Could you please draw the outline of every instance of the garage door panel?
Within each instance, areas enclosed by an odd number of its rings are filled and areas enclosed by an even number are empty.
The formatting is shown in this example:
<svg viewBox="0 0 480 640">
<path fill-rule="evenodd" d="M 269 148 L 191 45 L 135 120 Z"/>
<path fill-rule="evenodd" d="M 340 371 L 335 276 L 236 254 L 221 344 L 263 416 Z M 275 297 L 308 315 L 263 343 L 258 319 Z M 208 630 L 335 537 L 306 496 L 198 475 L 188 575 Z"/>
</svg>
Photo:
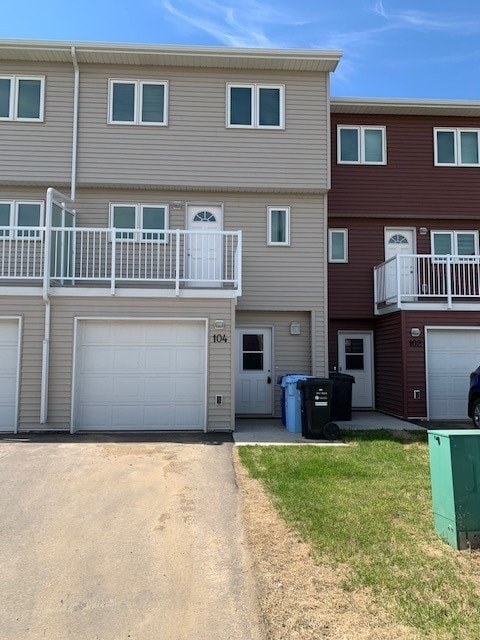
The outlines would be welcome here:
<svg viewBox="0 0 480 640">
<path fill-rule="evenodd" d="M 18 349 L 17 345 L 11 346 L 4 346 L 0 345 L 0 376 L 10 377 L 14 374 L 16 378 Z M 1 325 L 0 328 L 1 331 Z"/>
<path fill-rule="evenodd" d="M 102 346 L 105 344 L 113 344 L 113 334 L 111 326 L 107 322 L 91 324 L 84 322 L 81 326 L 81 334 L 82 332 L 81 340 L 83 345 L 91 345 Z"/>
<path fill-rule="evenodd" d="M 143 371 L 145 359 L 144 354 L 144 349 L 140 349 L 138 347 L 130 347 L 121 346 L 116 348 L 113 354 L 112 371 L 122 371 L 132 373 Z"/>
<path fill-rule="evenodd" d="M 194 348 L 189 348 L 181 347 L 177 350 L 175 362 L 177 371 L 182 372 L 191 372 L 200 373 L 204 371 L 205 365 L 204 359 L 205 355 L 204 348 L 200 347 Z"/>
<path fill-rule="evenodd" d="M 427 355 L 428 379 L 429 417 L 433 419 L 466 419 L 469 383 L 469 373 L 480 365 L 480 331 L 468 329 L 440 329 L 442 330 L 428 330 L 428 351 Z"/>
<path fill-rule="evenodd" d="M 76 423 L 80 429 L 199 429 L 204 427 L 205 411 L 206 360 L 205 355 L 205 326 L 204 322 L 166 321 L 108 321 L 108 332 L 104 326 L 106 321 L 80 321 L 89 327 L 79 332 L 77 367 Z M 95 345 L 98 341 L 96 334 L 97 326 L 104 342 L 99 350 Z"/>
<path fill-rule="evenodd" d="M 17 395 L 18 383 L 18 351 L 19 329 L 19 321 L 15 319 L 0 319 L 0 432 L 11 432 L 15 431 Z"/>
<path fill-rule="evenodd" d="M 86 346 L 82 349 L 80 358 L 81 360 L 81 368 L 83 372 L 92 374 L 99 373 L 109 373 L 112 369 L 112 354 L 111 349 L 105 347 L 101 348 L 97 346 Z"/>
<path fill-rule="evenodd" d="M 162 347 L 156 346 L 149 349 L 148 350 L 145 355 L 145 367 L 147 371 L 151 372 L 168 373 L 172 371 L 174 365 L 175 351 L 168 344 L 168 347 Z"/>
</svg>

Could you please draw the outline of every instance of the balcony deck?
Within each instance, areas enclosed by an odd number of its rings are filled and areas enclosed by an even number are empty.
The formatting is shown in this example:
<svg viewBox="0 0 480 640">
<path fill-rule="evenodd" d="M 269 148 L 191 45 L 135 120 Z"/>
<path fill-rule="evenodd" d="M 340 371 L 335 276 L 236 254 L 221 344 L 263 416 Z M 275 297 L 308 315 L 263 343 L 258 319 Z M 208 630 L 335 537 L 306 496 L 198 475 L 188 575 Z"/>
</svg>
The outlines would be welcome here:
<svg viewBox="0 0 480 640">
<path fill-rule="evenodd" d="M 48 293 L 68 295 L 102 295 L 106 290 L 113 295 L 124 295 L 127 290 L 136 289 L 149 296 L 234 297 L 241 295 L 241 232 L 219 231 L 160 230 L 69 227 L 6 227 L 0 227 L 0 287 L 3 294 L 47 288 Z"/>
<path fill-rule="evenodd" d="M 480 310 L 480 255 L 469 256 L 416 254 L 406 255 L 400 254 L 374 268 L 374 296 L 375 314 L 379 315 L 400 310 Z"/>
</svg>

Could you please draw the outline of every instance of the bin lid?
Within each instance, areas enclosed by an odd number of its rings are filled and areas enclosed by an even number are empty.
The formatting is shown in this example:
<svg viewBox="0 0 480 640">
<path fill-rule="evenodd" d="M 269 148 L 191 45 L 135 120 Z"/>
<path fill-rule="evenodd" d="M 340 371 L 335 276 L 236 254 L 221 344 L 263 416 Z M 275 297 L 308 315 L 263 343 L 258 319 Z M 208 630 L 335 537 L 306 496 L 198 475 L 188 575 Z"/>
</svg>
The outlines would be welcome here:
<svg viewBox="0 0 480 640">
<path fill-rule="evenodd" d="M 350 380 L 355 383 L 355 379 L 353 375 L 338 372 L 336 371 L 330 371 L 329 374 L 329 378 L 332 379 L 339 379 Z"/>
<path fill-rule="evenodd" d="M 300 389 L 302 387 L 313 386 L 329 386 L 334 387 L 334 382 L 327 378 L 309 377 L 308 379 L 304 378 L 303 380 L 299 380 L 297 385 Z"/>
<path fill-rule="evenodd" d="M 304 380 L 313 377 L 307 374 L 288 374 L 283 376 L 281 383 L 280 383 L 282 387 L 286 387 L 289 384 L 295 383 L 300 380 Z"/>
</svg>

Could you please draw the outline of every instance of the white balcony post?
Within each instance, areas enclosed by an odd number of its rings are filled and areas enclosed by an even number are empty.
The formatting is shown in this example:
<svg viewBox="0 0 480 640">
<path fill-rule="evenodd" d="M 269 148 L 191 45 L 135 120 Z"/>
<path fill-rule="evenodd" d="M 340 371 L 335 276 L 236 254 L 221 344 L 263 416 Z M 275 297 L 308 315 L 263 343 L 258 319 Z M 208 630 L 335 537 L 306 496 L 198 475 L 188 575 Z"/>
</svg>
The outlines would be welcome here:
<svg viewBox="0 0 480 640">
<path fill-rule="evenodd" d="M 180 291 L 180 231 L 178 228 L 175 233 L 176 241 L 176 247 L 175 272 L 175 295 L 179 297 Z"/>
<path fill-rule="evenodd" d="M 373 267 L 374 283 L 374 314 L 377 315 L 378 313 L 378 284 L 377 271 L 377 267 Z"/>
<path fill-rule="evenodd" d="M 400 310 L 401 306 L 401 282 L 400 261 L 401 255 L 397 253 L 396 258 L 396 275 L 397 297 L 397 306 Z"/>
<path fill-rule="evenodd" d="M 451 284 L 452 286 L 451 279 L 451 265 L 452 263 L 450 255 L 446 255 L 446 274 L 447 296 L 447 308 L 450 309 L 452 308 L 452 291 Z"/>
<path fill-rule="evenodd" d="M 237 293 L 238 297 L 242 295 L 242 251 L 242 232 L 240 229 L 238 232 L 237 250 L 236 271 Z"/>
<path fill-rule="evenodd" d="M 47 298 L 50 290 L 50 272 L 51 250 L 51 232 L 52 221 L 51 216 L 53 204 L 53 191 L 50 187 L 47 191 L 46 200 L 45 220 L 44 237 L 44 261 L 43 270 L 44 268 L 43 277 L 43 294 L 44 298 Z"/>
<path fill-rule="evenodd" d="M 116 291 L 115 292 L 116 284 L 116 239 L 117 241 L 116 234 L 116 230 L 114 227 L 111 231 L 112 236 L 111 239 L 111 296 L 115 295 Z"/>
</svg>

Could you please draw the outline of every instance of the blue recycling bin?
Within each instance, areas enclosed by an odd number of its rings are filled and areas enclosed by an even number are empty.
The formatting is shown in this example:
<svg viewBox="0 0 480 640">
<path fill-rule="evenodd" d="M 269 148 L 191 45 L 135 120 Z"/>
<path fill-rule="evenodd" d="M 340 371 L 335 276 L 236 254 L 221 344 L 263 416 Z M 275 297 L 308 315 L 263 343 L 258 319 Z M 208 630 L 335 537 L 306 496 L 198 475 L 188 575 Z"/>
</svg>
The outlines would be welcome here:
<svg viewBox="0 0 480 640">
<path fill-rule="evenodd" d="M 298 433 L 302 433 L 301 402 L 301 396 L 300 392 L 297 388 L 297 381 L 304 380 L 312 378 L 312 376 L 305 374 L 290 374 L 283 376 L 281 381 L 281 385 L 283 389 L 282 396 L 282 404 L 284 404 L 284 412 L 282 409 L 282 419 L 285 415 L 284 424 L 289 432 Z"/>
</svg>

